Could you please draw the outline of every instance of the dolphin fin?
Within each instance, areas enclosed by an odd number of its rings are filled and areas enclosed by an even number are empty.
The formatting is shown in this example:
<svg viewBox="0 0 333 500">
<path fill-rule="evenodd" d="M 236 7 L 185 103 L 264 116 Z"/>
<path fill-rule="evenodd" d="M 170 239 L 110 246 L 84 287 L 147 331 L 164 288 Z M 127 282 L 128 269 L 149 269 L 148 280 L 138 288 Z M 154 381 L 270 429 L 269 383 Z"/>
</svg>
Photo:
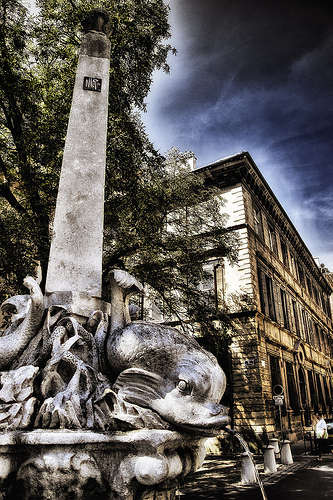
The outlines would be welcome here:
<svg viewBox="0 0 333 500">
<path fill-rule="evenodd" d="M 123 371 L 118 377 L 113 387 L 113 389 L 121 399 L 128 402 L 149 408 L 151 408 L 152 401 L 163 398 L 163 378 L 155 373 L 139 368 L 130 368 Z"/>
</svg>

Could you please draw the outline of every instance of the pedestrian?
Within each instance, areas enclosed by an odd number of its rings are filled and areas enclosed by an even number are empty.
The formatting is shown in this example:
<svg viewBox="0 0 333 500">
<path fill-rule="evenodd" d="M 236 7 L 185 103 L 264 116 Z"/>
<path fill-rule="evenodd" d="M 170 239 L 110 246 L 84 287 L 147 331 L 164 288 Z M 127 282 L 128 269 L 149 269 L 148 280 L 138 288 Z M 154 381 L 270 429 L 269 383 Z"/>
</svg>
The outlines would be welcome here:
<svg viewBox="0 0 333 500">
<path fill-rule="evenodd" d="M 317 415 L 318 421 L 316 425 L 316 435 L 318 447 L 318 460 L 322 460 L 322 457 L 321 459 L 323 453 L 327 452 L 328 448 L 329 448 L 328 441 L 328 437 L 327 426 L 326 422 L 323 417 L 323 415 L 321 411 L 319 411 Z"/>
</svg>

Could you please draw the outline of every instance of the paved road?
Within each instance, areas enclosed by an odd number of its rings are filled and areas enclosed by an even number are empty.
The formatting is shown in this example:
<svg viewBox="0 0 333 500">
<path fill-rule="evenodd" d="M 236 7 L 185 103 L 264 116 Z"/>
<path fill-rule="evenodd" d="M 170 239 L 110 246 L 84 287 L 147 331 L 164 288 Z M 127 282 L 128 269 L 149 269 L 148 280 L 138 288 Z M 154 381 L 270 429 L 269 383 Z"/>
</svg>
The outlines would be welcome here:
<svg viewBox="0 0 333 500">
<path fill-rule="evenodd" d="M 315 457 L 307 457 L 299 458 L 297 462 L 291 466 L 287 466 L 275 474 L 263 479 L 267 500 L 316 500 L 333 499 L 333 456 L 324 456 L 322 461 L 318 462 Z M 215 468 L 211 475 L 208 471 L 200 476 L 196 480 L 181 491 L 180 500 L 194 500 L 198 499 L 213 500 L 263 500 L 263 497 L 258 486 L 234 484 L 230 486 L 223 481 L 223 477 L 218 477 L 217 468 Z"/>
</svg>

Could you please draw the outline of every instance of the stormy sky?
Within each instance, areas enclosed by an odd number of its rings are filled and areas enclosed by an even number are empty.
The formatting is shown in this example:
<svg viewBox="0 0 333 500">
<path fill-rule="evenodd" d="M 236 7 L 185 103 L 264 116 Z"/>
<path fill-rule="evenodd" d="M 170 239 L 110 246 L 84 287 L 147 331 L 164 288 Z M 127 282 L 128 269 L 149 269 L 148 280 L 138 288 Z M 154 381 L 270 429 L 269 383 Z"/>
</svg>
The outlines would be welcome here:
<svg viewBox="0 0 333 500">
<path fill-rule="evenodd" d="M 313 255 L 333 271 L 333 22 L 331 3 L 323 0 L 306 1 L 284 0 L 169 0 L 172 32 L 171 44 L 177 48 L 178 54 L 167 59 L 172 69 L 170 75 L 156 73 L 151 91 L 147 98 L 147 112 L 142 116 L 150 139 L 162 154 L 174 146 L 183 151 L 194 151 L 198 167 L 244 150 L 249 152 Z"/>
</svg>

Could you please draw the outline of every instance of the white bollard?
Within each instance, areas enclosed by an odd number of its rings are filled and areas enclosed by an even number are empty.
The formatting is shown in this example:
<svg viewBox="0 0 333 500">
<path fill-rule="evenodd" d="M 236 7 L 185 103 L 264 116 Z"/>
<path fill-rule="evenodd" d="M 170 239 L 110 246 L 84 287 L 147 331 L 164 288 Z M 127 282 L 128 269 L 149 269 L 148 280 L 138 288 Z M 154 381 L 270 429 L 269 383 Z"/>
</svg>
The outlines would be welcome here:
<svg viewBox="0 0 333 500">
<path fill-rule="evenodd" d="M 280 444 L 282 445 L 281 450 L 281 463 L 287 465 L 291 464 L 293 463 L 293 459 L 291 451 L 290 442 L 289 440 L 285 440 Z"/>
<path fill-rule="evenodd" d="M 255 467 L 251 457 L 248 452 L 245 452 L 241 454 L 242 459 L 241 474 L 241 482 L 244 484 L 254 483 L 257 482 Z"/>
<path fill-rule="evenodd" d="M 277 466 L 276 464 L 274 446 L 270 445 L 266 447 L 264 454 L 264 472 L 267 473 L 273 473 L 277 472 Z"/>
<path fill-rule="evenodd" d="M 277 456 L 280 452 L 279 445 L 279 443 L 277 438 L 272 438 L 270 439 L 269 440 L 269 446 L 273 446 L 274 450 L 274 452 Z"/>
</svg>

